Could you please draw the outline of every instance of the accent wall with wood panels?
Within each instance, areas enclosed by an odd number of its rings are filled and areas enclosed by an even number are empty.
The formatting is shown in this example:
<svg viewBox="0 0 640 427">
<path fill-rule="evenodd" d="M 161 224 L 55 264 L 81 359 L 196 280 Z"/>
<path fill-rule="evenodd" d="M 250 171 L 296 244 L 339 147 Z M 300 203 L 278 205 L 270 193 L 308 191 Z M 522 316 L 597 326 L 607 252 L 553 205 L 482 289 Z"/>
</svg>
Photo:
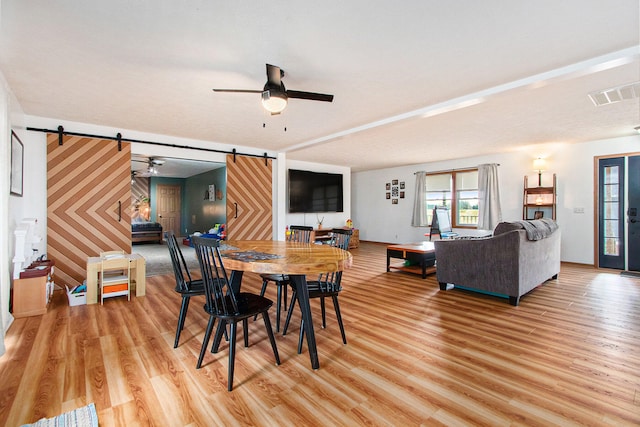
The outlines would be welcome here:
<svg viewBox="0 0 640 427">
<path fill-rule="evenodd" d="M 129 143 L 121 142 L 121 151 L 117 141 L 87 137 L 64 135 L 60 146 L 58 134 L 48 133 L 47 141 L 47 257 L 55 261 L 55 281 L 60 285 L 77 286 L 85 280 L 87 259 L 104 251 L 121 249 L 131 253 L 131 148 Z"/>
</svg>

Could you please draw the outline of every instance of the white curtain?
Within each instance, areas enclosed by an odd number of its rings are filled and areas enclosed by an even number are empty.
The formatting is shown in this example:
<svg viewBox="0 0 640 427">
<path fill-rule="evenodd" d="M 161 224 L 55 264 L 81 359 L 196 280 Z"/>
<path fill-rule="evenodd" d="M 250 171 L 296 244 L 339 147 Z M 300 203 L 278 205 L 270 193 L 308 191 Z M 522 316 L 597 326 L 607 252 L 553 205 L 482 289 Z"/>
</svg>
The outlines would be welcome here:
<svg viewBox="0 0 640 427">
<path fill-rule="evenodd" d="M 497 164 L 483 164 L 478 166 L 478 196 L 479 200 L 478 229 L 489 230 L 493 230 L 498 223 L 502 220 L 499 190 Z"/>
<path fill-rule="evenodd" d="M 427 218 L 426 195 L 426 172 L 422 171 L 416 173 L 416 179 L 414 203 L 412 222 L 412 226 L 417 227 L 427 227 L 429 226 Z"/>
</svg>

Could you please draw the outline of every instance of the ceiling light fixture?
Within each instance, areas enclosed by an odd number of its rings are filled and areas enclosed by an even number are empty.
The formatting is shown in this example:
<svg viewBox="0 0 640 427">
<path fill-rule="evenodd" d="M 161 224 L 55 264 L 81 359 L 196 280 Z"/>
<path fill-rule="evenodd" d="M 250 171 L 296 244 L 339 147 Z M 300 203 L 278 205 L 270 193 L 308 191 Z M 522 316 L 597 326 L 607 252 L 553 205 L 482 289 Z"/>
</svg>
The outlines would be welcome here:
<svg viewBox="0 0 640 427">
<path fill-rule="evenodd" d="M 277 114 L 281 112 L 286 108 L 287 104 L 287 95 L 281 92 L 270 90 L 266 90 L 262 92 L 262 104 L 266 110 L 273 114 Z"/>
</svg>

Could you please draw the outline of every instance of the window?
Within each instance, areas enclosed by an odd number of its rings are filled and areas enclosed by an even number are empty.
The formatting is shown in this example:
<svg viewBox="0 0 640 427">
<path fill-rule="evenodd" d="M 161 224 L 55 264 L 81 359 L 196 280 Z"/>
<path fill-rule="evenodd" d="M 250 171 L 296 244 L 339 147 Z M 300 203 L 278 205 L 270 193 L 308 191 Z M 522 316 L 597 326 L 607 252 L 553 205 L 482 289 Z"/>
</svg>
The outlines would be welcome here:
<svg viewBox="0 0 640 427">
<path fill-rule="evenodd" d="M 478 223 L 478 173 L 477 169 L 470 169 L 461 171 L 453 171 L 444 173 L 428 174 L 426 177 L 426 198 L 428 221 L 430 224 L 432 220 L 433 209 L 437 206 L 447 206 L 451 212 L 451 221 L 453 227 L 475 227 Z"/>
</svg>

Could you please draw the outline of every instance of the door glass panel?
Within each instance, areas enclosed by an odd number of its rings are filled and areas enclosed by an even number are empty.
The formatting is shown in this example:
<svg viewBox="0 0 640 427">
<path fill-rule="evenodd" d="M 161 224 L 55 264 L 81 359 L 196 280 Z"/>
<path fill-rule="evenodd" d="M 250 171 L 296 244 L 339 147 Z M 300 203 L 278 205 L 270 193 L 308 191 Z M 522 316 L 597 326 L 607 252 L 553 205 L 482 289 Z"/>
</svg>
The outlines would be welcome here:
<svg viewBox="0 0 640 427">
<path fill-rule="evenodd" d="M 605 221 L 608 220 L 619 220 L 619 214 L 620 208 L 619 203 L 615 202 L 616 203 L 609 203 L 605 202 L 604 206 L 605 210 L 605 218 L 604 216 Z"/>
<path fill-rule="evenodd" d="M 605 245 L 604 250 L 604 254 L 606 255 L 615 256 L 619 256 L 618 239 L 616 238 L 605 238 L 604 241 Z"/>
<path fill-rule="evenodd" d="M 620 210 L 619 195 L 620 188 L 619 185 L 619 166 L 605 166 L 603 172 L 604 179 L 603 192 L 603 210 L 604 242 L 603 255 L 620 256 L 620 219 L 619 214 Z"/>
<path fill-rule="evenodd" d="M 619 183 L 619 168 L 616 166 L 606 166 L 604 172 L 604 184 L 610 184 L 615 183 L 615 184 Z"/>
<path fill-rule="evenodd" d="M 615 184 L 605 184 L 604 191 L 605 189 L 605 202 L 610 201 L 618 201 L 619 186 L 616 182 Z"/>
</svg>

